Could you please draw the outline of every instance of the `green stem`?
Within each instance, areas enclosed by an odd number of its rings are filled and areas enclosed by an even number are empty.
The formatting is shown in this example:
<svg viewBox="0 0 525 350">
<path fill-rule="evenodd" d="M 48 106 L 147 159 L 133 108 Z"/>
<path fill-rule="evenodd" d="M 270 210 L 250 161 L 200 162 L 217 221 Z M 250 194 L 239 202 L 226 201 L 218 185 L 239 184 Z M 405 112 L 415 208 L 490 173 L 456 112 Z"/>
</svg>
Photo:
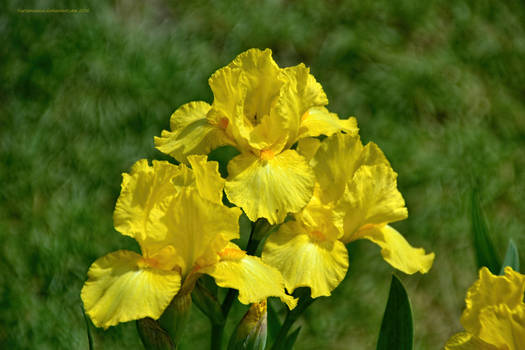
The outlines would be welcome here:
<svg viewBox="0 0 525 350">
<path fill-rule="evenodd" d="M 224 325 L 217 325 L 212 323 L 211 338 L 210 350 L 221 350 L 222 344 L 222 339 L 224 331 Z"/>
<path fill-rule="evenodd" d="M 252 225 L 249 238 L 246 249 L 247 254 L 249 255 L 253 255 L 257 249 L 259 242 L 259 241 L 254 238 L 255 231 L 257 224 L 256 226 L 256 222 L 254 223 L 252 223 Z"/>
<path fill-rule="evenodd" d="M 304 296 L 300 297 L 298 304 L 293 310 L 288 310 L 285 320 L 279 332 L 271 349 L 274 350 L 280 350 L 284 344 L 289 331 L 295 322 L 302 314 L 315 300 L 308 295 Z"/>
<path fill-rule="evenodd" d="M 236 297 L 237 297 L 238 291 L 234 289 L 229 289 L 227 294 L 221 306 L 224 318 L 225 319 L 226 319 Z"/>
<path fill-rule="evenodd" d="M 211 350 L 221 350 L 222 346 L 222 340 L 224 332 L 225 322 L 221 324 L 216 324 L 212 322 L 211 347 Z M 225 321 L 226 320 L 230 310 L 236 297 L 237 297 L 238 291 L 234 289 L 229 289 L 227 294 L 221 306 L 222 313 Z"/>
</svg>

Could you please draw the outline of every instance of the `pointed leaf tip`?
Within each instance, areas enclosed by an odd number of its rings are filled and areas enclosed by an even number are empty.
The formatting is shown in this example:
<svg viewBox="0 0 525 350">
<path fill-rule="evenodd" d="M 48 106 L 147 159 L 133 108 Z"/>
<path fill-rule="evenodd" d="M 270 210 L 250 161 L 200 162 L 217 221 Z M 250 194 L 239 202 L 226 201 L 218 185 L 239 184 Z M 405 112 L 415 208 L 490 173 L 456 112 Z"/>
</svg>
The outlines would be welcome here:
<svg viewBox="0 0 525 350">
<path fill-rule="evenodd" d="M 500 261 L 496 252 L 496 250 L 490 238 L 486 222 L 480 207 L 479 191 L 475 188 L 472 193 L 472 208 L 471 213 L 472 227 L 472 231 L 477 264 L 479 268 L 486 266 L 493 274 L 497 274 L 500 270 Z"/>
<path fill-rule="evenodd" d="M 520 270 L 519 254 L 518 249 L 512 239 L 510 239 L 509 242 L 504 260 L 502 266 L 501 265 L 500 275 L 504 275 L 504 270 L 506 266 L 507 266 L 511 267 L 514 271 L 519 272 Z"/>
<path fill-rule="evenodd" d="M 413 326 L 412 313 L 409 299 L 406 290 L 396 276 L 393 275 L 390 290 L 389 297 L 383 318 L 377 346 L 377 350 L 409 350 L 413 349 Z"/>
</svg>

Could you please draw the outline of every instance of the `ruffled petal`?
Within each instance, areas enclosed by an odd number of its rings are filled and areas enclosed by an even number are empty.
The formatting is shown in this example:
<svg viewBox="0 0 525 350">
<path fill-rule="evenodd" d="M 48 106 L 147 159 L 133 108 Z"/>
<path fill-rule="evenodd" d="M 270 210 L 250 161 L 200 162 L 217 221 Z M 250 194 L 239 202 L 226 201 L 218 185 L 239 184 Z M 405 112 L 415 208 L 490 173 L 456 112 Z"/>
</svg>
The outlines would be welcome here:
<svg viewBox="0 0 525 350">
<path fill-rule="evenodd" d="M 313 107 L 321 107 L 328 104 L 328 100 L 321 86 L 311 74 L 309 69 L 303 63 L 293 67 L 289 67 L 281 70 L 281 75 L 286 82 L 281 89 L 279 98 L 271 112 L 272 119 L 279 120 L 281 124 L 282 129 L 287 131 L 288 135 L 288 140 L 287 147 L 293 145 L 298 139 L 302 116 Z"/>
<path fill-rule="evenodd" d="M 250 49 L 238 55 L 228 67 L 235 69 L 239 69 L 242 71 L 247 90 L 244 102 L 244 115 L 253 125 L 257 125 L 262 117 L 269 115 L 274 100 L 279 94 L 280 89 L 283 83 L 278 77 L 280 69 L 273 59 L 271 50 Z"/>
<path fill-rule="evenodd" d="M 353 175 L 358 166 L 358 161 L 363 147 L 358 135 L 350 135 L 336 134 L 323 140 L 323 141 L 311 163 L 315 173 L 317 181 L 321 187 L 322 193 L 321 199 L 325 202 L 332 202 L 337 200 L 343 195 L 346 184 Z"/>
<path fill-rule="evenodd" d="M 466 296 L 466 308 L 463 313 L 461 319 L 461 323 L 467 331 L 474 334 L 478 334 L 481 328 L 480 319 L 480 313 L 485 307 L 501 304 L 505 305 L 512 309 L 523 303 L 523 296 L 525 289 L 525 275 L 519 273 L 514 271 L 509 267 L 505 267 L 505 274 L 502 276 L 493 275 L 485 266 L 479 272 L 479 278 L 469 289 Z"/>
<path fill-rule="evenodd" d="M 218 286 L 226 288 L 233 288 L 239 290 L 239 301 L 244 304 L 254 303 L 262 301 L 269 297 L 279 297 L 292 310 L 298 301 L 291 296 L 286 294 L 284 290 L 284 281 L 282 276 L 278 270 L 266 264 L 258 257 L 247 255 L 237 247 L 236 251 L 230 245 L 229 251 L 221 252 L 221 259 L 218 263 L 202 268 L 199 272 L 208 274 L 214 278 Z"/>
<path fill-rule="evenodd" d="M 225 190 L 229 200 L 233 203 L 243 208 L 250 220 L 255 221 L 259 218 L 264 217 L 272 224 L 281 223 L 289 212 L 293 213 L 298 211 L 306 205 L 312 196 L 315 179 L 314 174 L 304 158 L 292 149 L 279 154 L 266 156 L 262 154 L 261 159 L 250 153 L 241 154 L 231 160 L 228 165 L 229 176 L 226 183 Z"/>
<path fill-rule="evenodd" d="M 498 348 L 485 342 L 477 337 L 475 337 L 471 334 L 466 332 L 462 332 L 456 334 L 449 339 L 446 344 L 444 350 L 498 350 Z"/>
<path fill-rule="evenodd" d="M 262 258 L 264 262 L 277 268 L 282 274 L 286 283 L 286 288 L 291 294 L 297 287 L 310 287 L 312 298 L 330 295 L 332 290 L 336 288 L 345 277 L 348 267 L 348 253 L 345 246 L 338 240 L 332 241 L 318 235 L 312 237 L 301 224 L 295 221 L 291 221 L 281 225 L 279 231 L 270 235 L 266 241 L 262 254 Z"/>
<path fill-rule="evenodd" d="M 390 167 L 389 162 L 376 144 L 370 143 L 363 147 L 358 134 L 354 135 L 337 133 L 324 140 L 310 163 L 314 169 L 317 180 L 320 185 L 322 192 L 321 199 L 325 202 L 332 202 L 340 199 L 345 189 L 347 183 L 352 180 L 355 172 L 360 166 L 367 165 L 384 165 Z"/>
<path fill-rule="evenodd" d="M 163 130 L 160 137 L 154 137 L 155 147 L 162 152 L 168 154 L 180 162 L 187 162 L 186 156 L 193 154 L 207 154 L 212 150 L 218 147 L 232 143 L 225 133 L 225 125 L 220 123 L 214 124 L 207 119 L 207 114 L 210 109 L 210 105 L 205 102 L 200 101 L 184 104 L 173 113 L 170 119 L 170 123 L 171 131 Z"/>
<path fill-rule="evenodd" d="M 427 273 L 432 266 L 435 255 L 434 253 L 426 254 L 423 248 L 413 248 L 398 231 L 387 225 L 382 226 L 371 226 L 367 229 L 360 232 L 360 238 L 368 239 L 381 247 L 381 253 L 385 261 L 395 268 L 407 274 L 413 274 L 417 272 L 423 273 Z"/>
<path fill-rule="evenodd" d="M 189 156 L 188 160 L 191 165 L 195 179 L 197 188 L 201 196 L 215 203 L 222 203 L 222 196 L 225 180 L 220 175 L 218 168 L 218 163 L 214 161 L 210 162 L 207 161 L 207 156 Z"/>
<path fill-rule="evenodd" d="M 159 203 L 172 197 L 177 192 L 171 181 L 185 170 L 179 167 L 164 161 L 153 161 L 153 166 L 149 166 L 147 160 L 143 159 L 136 162 L 133 166 L 130 174 L 123 173 L 123 180 L 121 186 L 121 192 L 116 204 L 113 218 L 116 230 L 123 234 L 134 238 L 140 243 L 142 248 L 152 241 L 158 241 L 162 239 L 155 231 L 148 230 L 148 223 L 156 218 L 160 215 L 156 206 Z"/>
<path fill-rule="evenodd" d="M 187 275 L 192 269 L 211 264 L 218 260 L 217 253 L 232 239 L 239 238 L 239 226 L 238 222 L 241 212 L 240 208 L 229 208 L 221 204 L 211 202 L 201 197 L 195 188 L 189 187 L 180 189 L 176 196 L 166 205 L 161 207 L 163 215 L 151 224 L 151 229 L 166 238 L 164 243 L 174 245 L 178 258 L 177 265 L 181 268 L 183 277 Z"/>
<path fill-rule="evenodd" d="M 511 310 L 508 306 L 504 304 L 493 306 L 489 306 L 481 310 L 479 316 L 479 320 L 481 327 L 478 335 L 480 339 L 500 349 L 519 350 L 525 343 L 525 303 Z"/>
<path fill-rule="evenodd" d="M 330 240 L 340 239 L 343 234 L 343 227 L 344 212 L 334 205 L 333 203 L 327 204 L 322 203 L 319 197 L 319 187 L 317 184 L 314 189 L 314 193 L 310 201 L 305 208 L 298 213 L 294 215 L 296 221 L 300 222 L 309 232 L 317 232 Z"/>
<path fill-rule="evenodd" d="M 375 166 L 361 166 L 355 173 L 351 182 L 349 182 L 344 196 L 344 201 L 347 205 L 346 214 L 344 221 L 344 228 L 345 234 L 342 240 L 346 243 L 359 238 L 359 228 L 365 228 L 369 225 L 380 225 L 405 219 L 408 215 L 404 200 L 401 194 L 397 189 L 396 174 L 389 166 L 383 165 L 377 165 Z"/>
<path fill-rule="evenodd" d="M 107 328 L 116 324 L 146 317 L 158 319 L 171 300 L 177 293 L 180 287 L 181 277 L 179 271 L 157 269 L 148 267 L 140 268 L 139 266 L 144 264 L 144 259 L 137 253 L 122 250 L 107 255 L 95 261 L 88 271 L 88 279 L 82 288 L 81 295 L 86 312 L 90 317 L 95 326 Z"/>
<path fill-rule="evenodd" d="M 329 112 L 325 107 L 313 107 L 308 110 L 302 115 L 300 125 L 298 139 L 306 137 L 315 137 L 321 135 L 330 136 L 338 132 L 343 131 L 348 134 L 353 135 L 357 135 L 358 131 L 357 122 L 355 118 L 351 117 L 348 119 L 341 119 L 334 113 Z"/>
<path fill-rule="evenodd" d="M 216 71 L 208 81 L 214 95 L 214 101 L 208 119 L 219 120 L 225 118 L 228 122 L 227 133 L 232 135 L 236 142 L 238 148 L 242 151 L 246 151 L 252 148 L 258 149 L 271 148 L 274 143 L 279 143 L 284 134 L 281 129 L 272 124 L 278 120 L 269 120 L 270 111 L 284 81 L 279 76 L 279 68 L 271 56 L 271 50 L 251 49 L 239 55 L 227 66 Z"/>
</svg>

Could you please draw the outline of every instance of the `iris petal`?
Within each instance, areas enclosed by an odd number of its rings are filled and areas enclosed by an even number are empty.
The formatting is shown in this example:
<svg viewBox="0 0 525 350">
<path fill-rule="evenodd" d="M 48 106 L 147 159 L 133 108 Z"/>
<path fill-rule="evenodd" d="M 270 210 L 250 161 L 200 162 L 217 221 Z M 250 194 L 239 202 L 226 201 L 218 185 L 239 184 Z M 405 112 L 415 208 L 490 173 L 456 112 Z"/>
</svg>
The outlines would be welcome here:
<svg viewBox="0 0 525 350">
<path fill-rule="evenodd" d="M 300 139 L 306 137 L 315 137 L 321 135 L 329 136 L 341 131 L 351 135 L 357 135 L 358 131 L 357 122 L 354 117 L 347 119 L 341 119 L 334 113 L 329 112 L 325 107 L 315 107 L 311 108 L 302 115 L 298 138 Z"/>
<path fill-rule="evenodd" d="M 95 261 L 88 271 L 88 280 L 82 289 L 81 296 L 86 312 L 92 320 L 95 326 L 107 328 L 116 324 L 146 317 L 158 319 L 171 300 L 177 293 L 180 287 L 181 277 L 179 271 L 157 269 L 148 267 L 139 267 L 143 262 L 143 257 L 136 253 L 122 250 L 107 255 Z"/>
<path fill-rule="evenodd" d="M 213 265 L 201 269 L 200 272 L 208 274 L 213 277 L 218 285 L 225 288 L 233 288 L 239 290 L 239 301 L 246 304 L 259 302 L 269 297 L 279 297 L 292 310 L 298 301 L 284 292 L 284 281 L 282 276 L 277 269 L 264 263 L 260 258 L 244 254 L 239 256 L 231 258 L 226 258 Z"/>
<path fill-rule="evenodd" d="M 355 173 L 351 182 L 349 182 L 344 196 L 345 203 L 347 203 L 346 214 L 344 221 L 344 228 L 345 234 L 342 240 L 346 243 L 358 238 L 358 230 L 367 225 L 380 225 L 405 219 L 408 215 L 404 200 L 401 194 L 397 189 L 397 185 L 396 181 L 397 175 L 389 166 L 383 165 L 377 165 L 373 166 L 361 166 Z"/>
<path fill-rule="evenodd" d="M 306 205 L 312 196 L 315 178 L 305 159 L 294 150 L 288 150 L 267 159 L 262 159 L 250 153 L 241 154 L 231 160 L 228 165 L 229 176 L 225 188 L 228 199 L 233 203 L 243 208 L 250 220 L 255 221 L 259 218 L 264 217 L 272 224 L 281 223 L 289 212 L 297 212 Z"/>
<path fill-rule="evenodd" d="M 321 231 L 319 236 L 312 237 L 302 225 L 294 220 L 281 225 L 279 231 L 270 235 L 265 244 L 262 255 L 263 261 L 277 268 L 282 274 L 286 282 L 286 288 L 290 293 L 299 287 L 310 287 L 312 298 L 330 295 L 332 290 L 336 288 L 345 277 L 348 267 L 348 253 L 346 247 L 338 240 L 323 239 Z"/>
<path fill-rule="evenodd" d="M 523 296 L 525 289 L 525 276 L 507 267 L 503 276 L 498 276 L 491 274 L 487 268 L 483 267 L 479 272 L 479 279 L 469 288 L 466 298 L 466 308 L 462 315 L 461 322 L 465 329 L 470 333 L 477 334 L 481 326 L 479 318 L 480 313 L 483 308 L 492 305 L 504 304 L 512 309 L 519 305 L 523 304 Z"/>
<path fill-rule="evenodd" d="M 212 150 L 220 146 L 233 144 L 226 135 L 225 130 L 220 125 L 216 125 L 210 122 L 207 118 L 207 114 L 211 107 L 205 102 L 197 101 L 184 104 L 173 113 L 170 119 L 170 125 L 171 131 L 163 130 L 160 137 L 154 137 L 155 147 L 162 152 L 171 156 L 181 162 L 187 162 L 187 156 L 193 154 L 207 154 Z"/>
<path fill-rule="evenodd" d="M 362 232 L 361 238 L 368 239 L 381 247 L 381 253 L 385 261 L 395 268 L 407 274 L 413 274 L 417 272 L 423 273 L 427 273 L 431 267 L 435 256 L 434 253 L 426 254 L 424 248 L 415 248 L 410 245 L 400 233 L 388 225 L 382 226 L 373 226 L 369 229 Z"/>
</svg>

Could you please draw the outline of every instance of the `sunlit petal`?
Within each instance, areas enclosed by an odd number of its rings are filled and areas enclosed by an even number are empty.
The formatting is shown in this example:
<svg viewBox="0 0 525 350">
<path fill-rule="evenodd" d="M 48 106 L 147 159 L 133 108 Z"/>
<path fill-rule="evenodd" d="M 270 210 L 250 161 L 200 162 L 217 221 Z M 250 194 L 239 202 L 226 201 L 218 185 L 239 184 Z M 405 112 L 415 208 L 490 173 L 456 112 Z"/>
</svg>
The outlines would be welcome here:
<svg viewBox="0 0 525 350">
<path fill-rule="evenodd" d="M 165 206 L 161 208 L 163 215 L 151 225 L 151 229 L 166 237 L 165 242 L 173 245 L 179 258 L 178 265 L 182 270 L 182 275 L 185 276 L 195 267 L 208 265 L 218 260 L 217 253 L 232 239 L 239 238 L 239 227 L 238 222 L 241 212 L 239 208 L 229 208 L 221 204 L 211 202 L 201 197 L 195 188 L 181 188 L 176 196 Z"/>
<path fill-rule="evenodd" d="M 361 166 L 355 173 L 352 180 L 348 184 L 344 197 L 344 201 L 348 205 L 344 222 L 344 228 L 345 234 L 342 240 L 346 243 L 358 238 L 356 235 L 359 229 L 366 225 L 380 225 L 405 219 L 408 215 L 404 200 L 401 194 L 398 190 L 396 181 L 397 175 L 389 166 L 383 165 L 377 165 L 375 166 Z"/>
<path fill-rule="evenodd" d="M 227 132 L 236 141 L 236 145 L 242 152 L 252 148 L 265 148 L 285 137 L 282 128 L 277 128 L 278 120 L 267 120 L 275 100 L 279 94 L 283 81 L 279 76 L 279 68 L 271 56 L 271 50 L 250 49 L 236 57 L 229 65 L 216 71 L 208 81 L 214 95 L 214 99 L 210 113 L 208 118 L 218 121 L 227 120 Z"/>
<path fill-rule="evenodd" d="M 199 194 L 204 198 L 216 203 L 222 203 L 222 196 L 225 180 L 220 175 L 218 168 L 218 163 L 214 161 L 210 162 L 207 161 L 207 156 L 191 156 L 187 158 L 191 165 Z"/>
<path fill-rule="evenodd" d="M 400 233 L 388 225 L 382 226 L 373 226 L 360 232 L 359 238 L 367 239 L 375 243 L 381 247 L 381 253 L 385 261 L 395 268 L 407 274 L 413 274 L 417 272 L 423 273 L 427 273 L 431 267 L 435 256 L 434 253 L 426 254 L 424 248 L 415 248 L 410 245 Z"/>
<path fill-rule="evenodd" d="M 280 272 L 276 269 L 266 264 L 258 257 L 247 255 L 241 250 L 232 248 L 230 244 L 227 250 L 221 253 L 221 259 L 218 263 L 203 268 L 199 271 L 213 276 L 218 286 L 226 288 L 233 288 L 239 290 L 239 301 L 245 304 L 259 302 L 269 297 L 278 297 L 292 309 L 294 308 L 297 302 L 294 298 L 286 294 L 284 290 L 284 281 Z"/>
<path fill-rule="evenodd" d="M 313 137 L 323 135 L 329 136 L 341 131 L 351 135 L 357 135 L 358 131 L 357 122 L 355 118 L 351 117 L 348 119 L 341 119 L 334 113 L 329 112 L 325 107 L 313 107 L 308 110 L 302 115 L 301 120 L 298 138 L 300 139 L 306 137 Z"/>
<path fill-rule="evenodd" d="M 478 334 L 481 326 L 480 321 L 480 313 L 483 308 L 492 305 L 504 304 L 512 309 L 523 303 L 523 296 L 525 289 L 525 276 L 507 267 L 503 276 L 498 276 L 491 274 L 487 268 L 483 267 L 479 272 L 479 279 L 469 288 L 466 298 L 466 308 L 463 313 L 461 319 L 461 323 L 467 331 L 474 334 Z"/>
<path fill-rule="evenodd" d="M 168 199 L 175 194 L 176 190 L 171 181 L 171 180 L 179 175 L 183 169 L 164 161 L 153 161 L 153 166 L 149 166 L 147 160 L 143 159 L 135 163 L 132 168 L 130 174 L 124 173 L 121 187 L 121 193 L 117 201 L 113 217 L 116 230 L 125 235 L 133 237 L 142 245 L 147 244 L 148 241 L 159 240 L 163 239 L 155 231 L 147 230 L 148 222 L 159 215 L 156 205 L 161 202 Z"/>
<path fill-rule="evenodd" d="M 503 304 L 485 307 L 479 314 L 479 320 L 481 327 L 477 336 L 484 341 L 504 350 L 506 346 L 511 350 L 519 350 L 525 343 L 525 306 L 522 302 L 522 304 L 511 310 L 507 305 Z"/>
<path fill-rule="evenodd" d="M 161 136 L 154 138 L 156 148 L 162 152 L 170 155 L 180 162 L 187 162 L 186 156 L 193 154 L 207 154 L 212 150 L 220 146 L 233 143 L 226 135 L 225 130 L 220 124 L 212 124 L 207 118 L 207 114 L 210 109 L 210 105 L 205 102 L 200 101 L 184 104 L 173 113 L 170 119 L 170 123 L 171 131 L 163 130 Z"/>
<path fill-rule="evenodd" d="M 171 300 L 177 293 L 180 287 L 181 277 L 178 271 L 151 268 L 145 265 L 143 257 L 136 253 L 129 251 L 117 251 L 100 258 L 92 264 L 88 272 L 88 279 L 82 289 L 81 296 L 86 312 L 96 326 L 106 328 L 120 323 L 147 317 L 158 319 Z"/>
<path fill-rule="evenodd" d="M 282 222 L 288 213 L 297 212 L 308 203 L 312 195 L 315 178 L 313 173 L 303 157 L 293 150 L 288 150 L 282 153 L 263 159 L 249 153 L 239 155 L 230 161 L 228 165 L 229 176 L 225 188 L 229 201 L 243 208 L 248 217 L 253 221 L 263 217 L 273 224 Z"/>
<path fill-rule="evenodd" d="M 301 118 L 307 111 L 313 107 L 320 107 L 327 104 L 328 100 L 321 86 L 309 72 L 309 68 L 302 64 L 282 69 L 281 74 L 283 78 L 286 82 L 281 89 L 280 95 L 271 113 L 272 119 L 280 120 L 282 129 L 287 131 L 289 136 L 287 147 L 289 147 L 297 141 L 299 134 L 299 129 L 301 122 Z"/>
<path fill-rule="evenodd" d="M 291 294 L 297 287 L 311 287 L 311 297 L 329 296 L 332 290 L 336 288 L 344 278 L 348 268 L 348 253 L 345 246 L 338 240 L 329 240 L 322 236 L 322 231 L 313 236 L 299 222 L 291 221 L 281 225 L 279 231 L 270 235 L 266 241 L 262 254 L 262 258 L 264 262 L 277 268 L 282 274 L 285 280 L 287 289 Z"/>
</svg>

